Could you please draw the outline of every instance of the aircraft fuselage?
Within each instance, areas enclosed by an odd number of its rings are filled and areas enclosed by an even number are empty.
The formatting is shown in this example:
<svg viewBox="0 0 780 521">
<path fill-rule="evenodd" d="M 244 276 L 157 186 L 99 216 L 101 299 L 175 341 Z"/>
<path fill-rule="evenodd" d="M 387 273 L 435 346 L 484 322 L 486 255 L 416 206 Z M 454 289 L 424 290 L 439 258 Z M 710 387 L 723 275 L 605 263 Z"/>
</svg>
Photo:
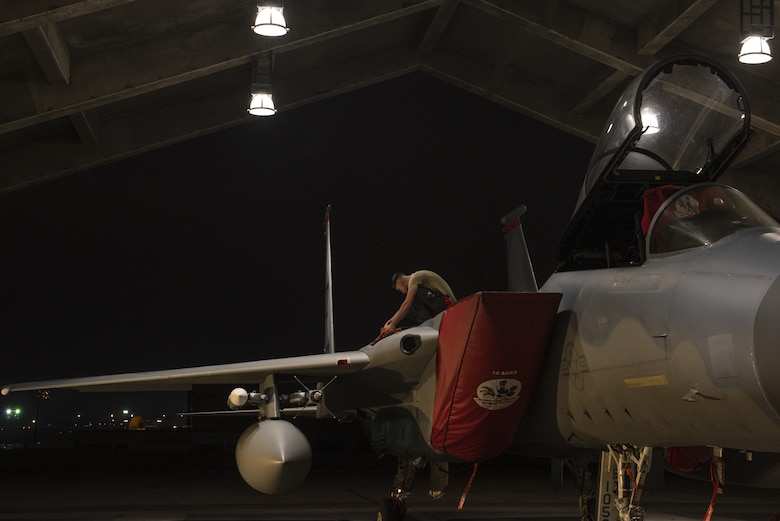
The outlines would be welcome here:
<svg viewBox="0 0 780 521">
<path fill-rule="evenodd" d="M 755 451 L 780 451 L 780 381 L 777 376 L 780 365 L 780 228 L 757 227 L 741 230 L 705 247 L 649 259 L 642 266 L 555 273 L 541 290 L 563 293 L 558 323 L 550 353 L 557 357 L 547 367 L 546 379 L 554 378 L 558 386 L 546 385 L 547 396 L 539 396 L 540 402 L 554 408 L 556 426 L 564 440 L 578 447 L 603 448 L 605 442 L 653 446 L 709 445 Z"/>
</svg>

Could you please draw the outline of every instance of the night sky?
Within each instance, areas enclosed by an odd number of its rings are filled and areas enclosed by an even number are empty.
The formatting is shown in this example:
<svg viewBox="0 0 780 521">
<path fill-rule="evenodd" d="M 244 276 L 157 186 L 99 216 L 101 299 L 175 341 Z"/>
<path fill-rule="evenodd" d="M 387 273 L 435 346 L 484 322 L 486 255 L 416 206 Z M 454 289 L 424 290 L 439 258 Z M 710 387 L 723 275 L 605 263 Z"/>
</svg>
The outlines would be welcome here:
<svg viewBox="0 0 780 521">
<path fill-rule="evenodd" d="M 593 146 L 496 104 L 418 72 L 341 96 L 244 124 L 224 131 L 37 186 L 0 195 L 0 309 L 2 316 L 0 383 L 224 363 L 321 352 L 324 340 L 324 212 L 332 204 L 332 222 L 336 348 L 354 350 L 373 340 L 403 298 L 389 286 L 392 272 L 431 268 L 446 278 L 459 298 L 480 290 L 506 290 L 505 253 L 499 218 L 520 204 L 528 205 L 524 227 L 540 284 L 552 272 L 554 250 L 571 213 Z M 2 407 L 22 397 L 0 397 Z"/>
</svg>

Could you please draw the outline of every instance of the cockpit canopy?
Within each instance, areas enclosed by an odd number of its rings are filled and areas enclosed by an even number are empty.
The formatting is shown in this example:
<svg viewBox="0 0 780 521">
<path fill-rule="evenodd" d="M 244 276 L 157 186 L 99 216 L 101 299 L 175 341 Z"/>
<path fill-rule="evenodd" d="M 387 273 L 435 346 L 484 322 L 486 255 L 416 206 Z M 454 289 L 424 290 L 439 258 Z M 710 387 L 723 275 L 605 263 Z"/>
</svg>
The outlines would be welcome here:
<svg viewBox="0 0 780 521">
<path fill-rule="evenodd" d="M 776 227 L 780 225 L 738 190 L 728 186 L 711 183 L 705 183 L 673 191 L 664 186 L 648 191 L 645 196 L 645 211 L 651 211 L 652 201 L 659 199 L 658 194 L 672 192 L 657 210 L 650 224 L 646 240 L 648 257 L 661 255 L 709 245 L 728 235 L 745 228 L 760 226 L 769 226 Z"/>
<path fill-rule="evenodd" d="M 715 181 L 742 149 L 751 133 L 748 101 L 738 80 L 722 66 L 702 57 L 680 56 L 659 62 L 641 73 L 628 85 L 613 109 L 594 151 L 582 188 L 575 213 L 558 250 L 559 269 L 564 270 L 636 265 L 644 261 L 646 250 L 644 241 L 649 219 L 641 224 L 645 191 L 664 185 L 686 186 Z"/>
</svg>

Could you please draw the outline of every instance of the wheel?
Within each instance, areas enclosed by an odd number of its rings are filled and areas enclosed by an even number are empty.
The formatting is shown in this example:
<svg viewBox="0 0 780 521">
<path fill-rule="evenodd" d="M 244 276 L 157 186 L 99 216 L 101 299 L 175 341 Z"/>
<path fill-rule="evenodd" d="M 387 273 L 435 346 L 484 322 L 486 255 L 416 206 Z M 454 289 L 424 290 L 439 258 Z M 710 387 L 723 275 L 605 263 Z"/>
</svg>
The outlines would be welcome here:
<svg viewBox="0 0 780 521">
<path fill-rule="evenodd" d="M 407 509 L 407 505 L 404 501 L 400 501 L 392 497 L 387 497 L 379 505 L 379 510 L 377 514 L 377 521 L 402 521 L 405 517 Z"/>
</svg>

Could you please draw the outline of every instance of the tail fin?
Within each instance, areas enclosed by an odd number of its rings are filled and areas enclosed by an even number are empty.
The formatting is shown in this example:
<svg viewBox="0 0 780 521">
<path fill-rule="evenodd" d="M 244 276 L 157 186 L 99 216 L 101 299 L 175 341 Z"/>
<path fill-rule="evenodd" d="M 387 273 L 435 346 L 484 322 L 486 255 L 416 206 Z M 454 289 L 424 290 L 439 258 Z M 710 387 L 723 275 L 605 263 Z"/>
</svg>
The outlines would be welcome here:
<svg viewBox="0 0 780 521">
<path fill-rule="evenodd" d="M 527 210 L 526 206 L 522 205 L 505 215 L 501 220 L 507 249 L 507 263 L 508 285 L 509 291 L 520 291 L 537 292 L 538 288 L 521 224 L 520 218 Z"/>
<path fill-rule="evenodd" d="M 329 204 L 326 210 L 325 221 L 326 257 L 326 278 L 325 282 L 326 296 L 325 340 L 324 353 L 335 353 L 334 334 L 333 300 L 332 287 L 332 274 L 331 251 L 330 218 L 331 207 Z"/>
</svg>

